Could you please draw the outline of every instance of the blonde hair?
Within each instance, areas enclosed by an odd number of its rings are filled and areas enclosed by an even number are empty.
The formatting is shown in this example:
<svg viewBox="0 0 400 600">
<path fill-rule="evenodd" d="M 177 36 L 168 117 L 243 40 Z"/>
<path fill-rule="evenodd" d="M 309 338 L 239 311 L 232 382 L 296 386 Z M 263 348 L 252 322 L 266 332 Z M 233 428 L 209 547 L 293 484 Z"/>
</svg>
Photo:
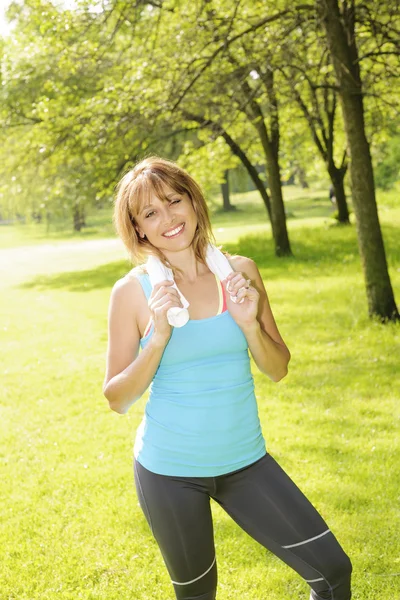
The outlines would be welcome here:
<svg viewBox="0 0 400 600">
<path fill-rule="evenodd" d="M 192 243 L 196 258 L 205 264 L 206 249 L 209 243 L 215 243 L 206 202 L 203 194 L 199 186 L 189 174 L 175 163 L 156 156 L 151 156 L 141 161 L 125 174 L 116 186 L 116 194 L 114 208 L 113 220 L 116 231 L 127 249 L 134 264 L 147 259 L 149 255 L 156 255 L 166 267 L 173 268 L 162 252 L 150 243 L 147 238 L 141 239 L 137 232 L 135 216 L 139 214 L 143 206 L 147 204 L 153 194 L 163 201 L 167 201 L 165 187 L 168 186 L 179 194 L 187 194 L 191 201 L 198 223 Z"/>
</svg>

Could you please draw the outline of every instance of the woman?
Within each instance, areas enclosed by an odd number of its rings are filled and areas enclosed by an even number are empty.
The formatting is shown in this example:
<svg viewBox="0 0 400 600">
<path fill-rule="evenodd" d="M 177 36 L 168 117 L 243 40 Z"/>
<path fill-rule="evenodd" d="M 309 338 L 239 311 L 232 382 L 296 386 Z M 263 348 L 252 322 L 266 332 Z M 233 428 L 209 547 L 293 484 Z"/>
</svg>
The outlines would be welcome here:
<svg viewBox="0 0 400 600">
<path fill-rule="evenodd" d="M 144 267 L 136 268 L 116 283 L 111 294 L 109 317 L 109 342 L 104 392 L 113 410 L 123 414 L 152 385 L 144 417 L 136 436 L 134 465 L 136 489 L 141 507 L 159 546 L 170 575 L 176 596 L 180 600 L 212 600 L 216 598 L 217 572 L 210 504 L 211 497 L 249 534 L 299 573 L 310 584 L 312 600 L 350 600 L 350 561 L 321 517 L 296 486 L 266 451 L 259 420 L 248 351 L 261 371 L 277 383 L 286 375 L 290 354 L 276 326 L 258 268 L 252 260 L 240 256 L 228 257 L 234 272 L 221 284 L 206 265 L 205 249 L 213 239 L 205 200 L 197 184 L 185 171 L 171 162 L 153 156 L 139 163 L 123 177 L 118 186 L 114 217 L 117 231 L 136 262 L 152 253 L 173 270 L 176 285 L 190 303 L 188 324 L 180 328 L 170 327 L 166 315 L 169 307 L 182 307 L 180 296 L 169 280 L 152 287 Z"/>
</svg>

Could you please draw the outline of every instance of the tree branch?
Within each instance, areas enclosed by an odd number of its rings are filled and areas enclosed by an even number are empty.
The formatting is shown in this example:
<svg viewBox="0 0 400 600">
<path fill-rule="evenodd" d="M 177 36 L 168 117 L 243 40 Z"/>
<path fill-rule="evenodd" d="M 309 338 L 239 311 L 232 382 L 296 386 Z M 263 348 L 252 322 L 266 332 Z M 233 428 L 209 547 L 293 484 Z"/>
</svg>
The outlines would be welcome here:
<svg viewBox="0 0 400 600">
<path fill-rule="evenodd" d="M 205 64 L 186 87 L 180 95 L 171 110 L 174 112 L 186 95 L 212 63 L 215 58 L 223 51 L 224 51 L 233 43 L 249 33 L 253 33 L 266 24 L 280 19 L 288 14 L 292 13 L 292 10 L 286 9 L 288 10 L 281 11 L 274 15 L 266 17 L 257 23 L 242 31 L 235 35 L 231 38 L 227 38 L 222 45 L 219 46 L 212 54 Z M 314 10 L 313 5 L 301 5 L 295 8 L 296 11 L 307 10 Z"/>
</svg>

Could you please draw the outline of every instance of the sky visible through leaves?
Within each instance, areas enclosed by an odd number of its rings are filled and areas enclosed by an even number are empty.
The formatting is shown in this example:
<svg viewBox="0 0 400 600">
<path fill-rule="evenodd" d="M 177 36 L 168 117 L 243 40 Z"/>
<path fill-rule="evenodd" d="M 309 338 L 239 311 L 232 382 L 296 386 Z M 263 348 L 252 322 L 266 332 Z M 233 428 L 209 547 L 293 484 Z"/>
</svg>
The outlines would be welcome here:
<svg viewBox="0 0 400 600">
<path fill-rule="evenodd" d="M 8 7 L 12 0 L 0 0 L 0 36 L 4 36 L 9 35 L 12 29 L 12 25 L 9 24 L 6 19 L 5 14 Z M 53 4 L 61 8 L 68 9 L 74 9 L 77 4 L 75 0 L 58 0 L 57 2 L 53 2 Z M 93 2 L 90 9 L 93 12 L 98 12 L 102 11 L 100 2 Z"/>
<path fill-rule="evenodd" d="M 3 36 L 7 35 L 10 31 L 10 26 L 7 22 L 5 16 L 5 12 L 11 0 L 0 0 L 0 35 Z"/>
</svg>

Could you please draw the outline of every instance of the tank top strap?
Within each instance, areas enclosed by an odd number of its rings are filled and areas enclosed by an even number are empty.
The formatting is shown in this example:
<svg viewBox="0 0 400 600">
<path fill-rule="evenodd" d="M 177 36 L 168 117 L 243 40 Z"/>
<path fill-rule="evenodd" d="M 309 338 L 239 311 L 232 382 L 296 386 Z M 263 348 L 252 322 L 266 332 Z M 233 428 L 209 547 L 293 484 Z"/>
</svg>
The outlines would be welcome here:
<svg viewBox="0 0 400 600">
<path fill-rule="evenodd" d="M 130 277 L 134 277 L 138 279 L 144 292 L 147 299 L 148 301 L 152 292 L 152 285 L 151 285 L 149 277 L 147 273 L 139 273 L 131 271 L 129 274 Z"/>
<path fill-rule="evenodd" d="M 227 309 L 226 294 L 223 286 L 222 283 L 217 276 L 216 274 L 215 276 L 218 288 L 219 296 L 219 306 L 217 314 L 218 315 L 226 311 Z"/>
</svg>

